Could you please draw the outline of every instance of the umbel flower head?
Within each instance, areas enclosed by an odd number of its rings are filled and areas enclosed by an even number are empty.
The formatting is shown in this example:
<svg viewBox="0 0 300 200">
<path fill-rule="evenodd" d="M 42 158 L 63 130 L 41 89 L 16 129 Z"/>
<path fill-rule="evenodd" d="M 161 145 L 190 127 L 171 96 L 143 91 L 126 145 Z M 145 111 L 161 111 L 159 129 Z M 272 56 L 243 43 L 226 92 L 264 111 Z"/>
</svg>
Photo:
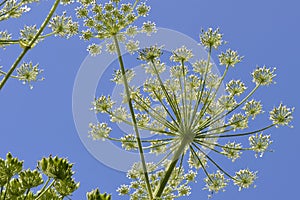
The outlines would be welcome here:
<svg viewBox="0 0 300 200">
<path fill-rule="evenodd" d="M 135 21 L 141 17 L 146 17 L 150 11 L 150 7 L 145 2 L 141 2 L 137 0 L 134 4 L 128 3 L 122 3 L 119 1 L 110 0 L 107 3 L 101 4 L 96 3 L 96 1 L 78 1 L 82 4 L 76 10 L 76 14 L 78 18 L 83 20 L 83 24 L 86 29 L 81 31 L 81 39 L 86 40 L 90 40 L 94 38 L 102 40 L 105 40 L 106 46 L 106 50 L 111 53 L 116 53 L 116 47 L 114 41 L 112 41 L 115 36 L 119 43 L 120 42 L 124 43 L 126 48 L 130 54 L 132 54 L 139 50 L 139 41 L 132 40 L 134 36 L 139 33 L 144 33 L 150 36 L 154 32 L 156 32 L 156 27 L 154 22 L 148 21 L 142 23 L 141 28 L 132 25 Z M 89 53 L 93 56 L 100 54 L 103 47 L 96 44 L 91 44 L 88 48 Z"/>
<path fill-rule="evenodd" d="M 179 194 L 189 195 L 190 190 L 184 182 L 178 177 L 183 177 L 183 161 L 188 160 L 189 167 L 194 169 L 194 174 L 198 170 L 202 170 L 206 175 L 204 188 L 213 193 L 221 192 L 228 185 L 230 180 L 241 189 L 250 187 L 257 177 L 255 172 L 245 169 L 241 169 L 233 175 L 222 168 L 214 158 L 214 153 L 224 156 L 233 162 L 238 160 L 244 151 L 252 151 L 261 156 L 268 150 L 271 143 L 270 136 L 262 133 L 273 126 L 290 125 L 293 110 L 281 104 L 270 112 L 271 123 L 265 127 L 257 128 L 252 128 L 248 120 L 253 120 L 259 115 L 264 113 L 261 101 L 251 99 L 256 90 L 262 86 L 271 84 L 275 75 L 273 70 L 264 66 L 253 71 L 252 77 L 255 84 L 248 92 L 245 84 L 240 80 L 229 80 L 222 95 L 218 95 L 230 67 L 236 66 L 242 59 L 236 51 L 228 50 L 220 55 L 220 63 L 226 66 L 221 76 L 212 72 L 211 51 L 209 51 L 207 60 L 198 60 L 190 65 L 188 61 L 194 56 L 192 51 L 184 46 L 174 50 L 170 58 L 174 65 L 168 68 L 170 75 L 167 79 L 163 80 L 160 73 L 166 69 L 167 63 L 161 61 L 162 47 L 153 46 L 140 50 L 138 59 L 145 62 L 144 67 L 146 72 L 151 76 L 146 79 L 141 87 L 129 86 L 130 98 L 133 102 L 134 119 L 138 129 L 147 130 L 154 136 L 150 139 L 143 140 L 142 145 L 145 151 L 157 154 L 164 154 L 164 159 L 159 163 L 164 163 L 164 171 L 157 171 L 152 166 L 148 166 L 149 182 L 156 198 L 173 199 L 177 197 L 173 190 L 175 185 Z M 109 96 L 105 97 L 101 96 L 93 102 L 94 111 L 98 113 L 103 112 L 108 114 L 112 122 L 121 122 L 134 126 L 133 120 L 127 107 L 123 105 L 114 108 Z M 147 181 L 139 168 L 135 165 L 128 175 L 134 181 L 129 185 L 122 185 L 118 190 L 121 196 L 130 194 L 132 199 L 149 199 L 146 188 Z M 96 139 L 110 139 L 121 142 L 123 148 L 130 151 L 138 150 L 138 138 L 131 133 L 126 133 L 120 138 L 114 138 L 100 131 Z M 200 37 L 202 44 L 210 49 L 217 49 L 223 42 L 219 30 L 208 29 L 208 31 L 202 33 Z M 249 136 L 249 145 L 238 142 L 239 138 Z M 91 126 L 93 134 L 97 134 L 99 127 Z M 216 169 L 216 172 L 208 172 L 212 169 Z M 174 177 L 179 178 L 179 183 Z M 213 154 L 208 154 L 209 150 Z"/>
</svg>

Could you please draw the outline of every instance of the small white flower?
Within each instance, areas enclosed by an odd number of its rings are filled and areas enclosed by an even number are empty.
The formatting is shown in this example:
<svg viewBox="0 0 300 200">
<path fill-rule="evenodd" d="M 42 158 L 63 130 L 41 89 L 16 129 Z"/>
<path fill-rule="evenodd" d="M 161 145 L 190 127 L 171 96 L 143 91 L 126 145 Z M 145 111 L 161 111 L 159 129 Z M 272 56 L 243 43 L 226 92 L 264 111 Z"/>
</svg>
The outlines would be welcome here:
<svg viewBox="0 0 300 200">
<path fill-rule="evenodd" d="M 166 67 L 165 63 L 164 63 L 159 60 L 154 60 L 155 68 L 154 67 L 152 63 L 150 62 L 146 63 L 148 64 L 144 64 L 140 65 L 144 68 L 145 68 L 145 72 L 150 74 L 152 75 L 156 75 L 156 71 L 159 75 L 160 74 L 165 71 Z"/>
<path fill-rule="evenodd" d="M 256 158 L 258 155 L 258 153 L 260 153 L 260 157 L 262 157 L 264 152 L 268 149 L 269 145 L 271 145 L 273 141 L 270 140 L 270 135 L 257 134 L 249 137 L 249 140 L 251 148 L 256 152 Z"/>
<path fill-rule="evenodd" d="M 213 48 L 217 49 L 223 42 L 222 37 L 222 33 L 221 35 L 219 29 L 214 30 L 211 28 L 210 28 L 206 31 L 202 30 L 202 32 L 200 36 L 200 40 L 202 45 L 208 48 Z"/>
<path fill-rule="evenodd" d="M 206 184 L 206 187 L 203 189 L 207 189 L 212 192 L 217 192 L 223 189 L 227 186 L 227 184 L 228 180 L 225 179 L 224 174 L 223 174 L 219 171 L 216 172 L 218 173 L 209 174 L 204 180 Z"/>
<path fill-rule="evenodd" d="M 95 99 L 92 103 L 93 106 L 91 110 L 95 111 L 95 113 L 97 113 L 101 112 L 101 113 L 110 111 L 112 107 L 112 106 L 116 103 L 112 101 L 110 96 L 100 96 L 99 98 Z"/>
<path fill-rule="evenodd" d="M 106 51 L 110 53 L 111 54 L 115 54 L 117 50 L 115 44 L 113 43 L 107 43 L 106 46 Z"/>
<path fill-rule="evenodd" d="M 204 154 L 200 152 L 197 152 L 197 155 L 196 155 L 191 152 L 190 151 L 188 162 L 190 168 L 194 168 L 193 167 L 196 169 L 199 169 L 207 166 L 207 160 L 205 156 L 206 155 L 202 155 Z"/>
<path fill-rule="evenodd" d="M 127 136 L 121 138 L 122 147 L 126 150 L 133 150 L 137 149 L 137 142 L 135 136 L 133 134 L 130 134 L 126 135 Z"/>
<path fill-rule="evenodd" d="M 93 43 L 94 44 L 89 45 L 87 48 L 87 50 L 91 56 L 95 56 L 101 54 L 102 46 L 98 45 Z"/>
<path fill-rule="evenodd" d="M 237 104 L 236 100 L 231 96 L 224 95 L 222 96 L 218 99 L 218 105 L 224 109 L 226 110 L 230 110 L 234 108 Z"/>
<path fill-rule="evenodd" d="M 248 101 L 242 109 L 245 110 L 245 114 L 248 116 L 251 116 L 253 120 L 258 114 L 262 113 L 262 106 L 260 102 L 261 101 L 250 100 L 252 101 Z"/>
<path fill-rule="evenodd" d="M 145 17 L 147 16 L 150 10 L 150 6 L 148 6 L 144 3 L 141 3 L 141 4 L 137 6 L 136 10 L 137 10 L 138 15 Z"/>
<path fill-rule="evenodd" d="M 31 90 L 33 87 L 31 84 L 32 82 L 41 81 L 45 79 L 43 78 L 38 79 L 38 77 L 43 71 L 43 70 L 38 68 L 39 64 L 33 65 L 31 61 L 30 63 L 25 63 L 21 64 L 21 66 L 16 70 L 17 72 L 17 76 L 20 81 L 24 84 L 28 83 L 30 87 Z"/>
<path fill-rule="evenodd" d="M 149 37 L 152 33 L 156 33 L 157 31 L 156 24 L 153 22 L 147 21 L 149 22 L 144 22 L 142 28 L 142 32 L 146 33 Z"/>
<path fill-rule="evenodd" d="M 121 107 L 118 108 L 113 111 L 111 117 L 111 121 L 114 122 L 121 122 L 125 121 L 129 118 L 129 114 L 128 114 L 126 109 L 125 108 L 121 106 Z"/>
<path fill-rule="evenodd" d="M 129 186 L 123 184 L 123 185 L 120 186 L 117 190 L 117 191 L 119 194 L 120 195 L 125 195 L 129 194 L 130 191 Z"/>
<path fill-rule="evenodd" d="M 233 67 L 243 59 L 243 57 L 239 56 L 237 52 L 238 51 L 234 51 L 230 49 L 229 49 L 224 53 L 223 51 L 219 56 L 219 60 L 221 65 L 223 65 Z"/>
<path fill-rule="evenodd" d="M 92 140 L 97 140 L 102 139 L 103 141 L 108 137 L 110 132 L 111 132 L 112 129 L 109 127 L 108 127 L 107 123 L 100 123 L 94 124 L 90 123 L 89 126 L 92 129 L 87 133 L 94 139 Z"/>
<path fill-rule="evenodd" d="M 191 58 L 194 56 L 191 50 L 188 49 L 184 46 L 182 46 L 182 47 L 175 50 L 173 52 L 172 56 L 170 58 L 171 61 L 178 62 L 186 62 Z"/>
<path fill-rule="evenodd" d="M 125 34 L 131 37 L 133 37 L 138 33 L 137 26 L 133 26 L 131 25 L 126 29 L 125 33 L 127 33 Z"/>
<path fill-rule="evenodd" d="M 202 75 L 207 74 L 205 73 L 210 73 L 213 65 L 212 64 L 212 63 L 207 64 L 209 63 L 205 60 L 199 60 L 197 61 L 192 64 L 193 68 L 193 71 Z"/>
<path fill-rule="evenodd" d="M 274 82 L 273 80 L 276 75 L 275 72 L 276 68 L 270 69 L 272 68 L 266 68 L 266 66 L 261 67 L 263 68 L 257 68 L 252 74 L 254 84 L 255 82 L 258 85 L 269 85 Z"/>
<path fill-rule="evenodd" d="M 222 150 L 223 155 L 224 155 L 230 159 L 231 159 L 233 163 L 238 157 L 239 159 L 242 152 L 240 151 L 242 147 L 240 143 L 230 142 L 228 143 L 222 147 L 223 151 Z"/>
<path fill-rule="evenodd" d="M 125 46 L 127 50 L 130 54 L 134 54 L 137 50 L 138 52 L 139 46 L 139 41 L 137 41 L 129 40 L 126 44 Z"/>
<path fill-rule="evenodd" d="M 120 70 L 115 70 L 115 72 L 113 76 L 114 76 L 112 80 L 114 82 L 117 84 L 122 84 L 124 83 L 124 79 L 122 73 L 123 72 L 119 69 Z M 127 80 L 127 82 L 129 82 L 134 78 L 135 74 L 135 72 L 133 70 L 129 69 L 128 70 L 127 69 L 125 73 Z"/>
<path fill-rule="evenodd" d="M 281 103 L 277 108 L 275 106 L 274 108 L 271 112 L 270 110 L 270 120 L 272 120 L 273 124 L 278 125 L 283 125 L 281 126 L 287 125 L 291 122 L 293 118 L 292 114 L 294 110 L 294 108 L 289 108 Z"/>
<path fill-rule="evenodd" d="M 234 178 L 233 180 L 235 185 L 239 186 L 239 191 L 243 188 L 248 188 L 253 184 L 255 179 L 257 178 L 256 174 L 258 173 L 256 172 L 252 172 L 248 169 L 244 169 L 246 170 L 241 170 L 235 173 L 237 174 L 232 178 Z"/>
<path fill-rule="evenodd" d="M 248 118 L 242 114 L 240 113 L 236 114 L 235 114 L 230 118 L 229 123 L 234 130 L 239 129 L 244 129 L 248 127 Z"/>
<path fill-rule="evenodd" d="M 230 93 L 228 94 L 235 96 L 233 95 L 240 96 L 247 88 L 243 82 L 239 80 L 231 80 L 230 82 L 226 84 L 226 91 Z"/>
</svg>

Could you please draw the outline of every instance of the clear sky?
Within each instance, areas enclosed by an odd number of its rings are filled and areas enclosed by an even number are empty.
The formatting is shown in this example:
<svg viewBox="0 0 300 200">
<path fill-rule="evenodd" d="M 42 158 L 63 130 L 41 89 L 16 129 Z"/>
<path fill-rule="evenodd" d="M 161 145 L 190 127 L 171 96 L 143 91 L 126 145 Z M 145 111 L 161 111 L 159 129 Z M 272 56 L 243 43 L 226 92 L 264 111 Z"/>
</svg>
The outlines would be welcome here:
<svg viewBox="0 0 300 200">
<path fill-rule="evenodd" d="M 249 83 L 251 82 L 250 74 L 256 65 L 262 66 L 277 67 L 276 85 L 272 85 L 267 88 L 263 88 L 256 93 L 255 97 L 261 100 L 267 111 L 281 102 L 292 107 L 297 107 L 294 113 L 293 130 L 287 127 L 269 130 L 275 143 L 270 147 L 276 151 L 267 154 L 262 159 L 255 159 L 252 154 L 246 154 L 234 163 L 224 162 L 225 168 L 232 170 L 246 167 L 259 171 L 259 178 L 256 183 L 257 187 L 239 192 L 237 187 L 230 185 L 226 190 L 214 196 L 214 200 L 249 200 L 255 199 L 262 200 L 269 199 L 276 200 L 289 199 L 293 200 L 298 198 L 299 182 L 300 178 L 299 167 L 299 143 L 300 139 L 299 116 L 300 103 L 299 98 L 299 84 L 300 24 L 300 2 L 296 0 L 253 0 L 249 1 L 227 0 L 149 0 L 148 3 L 152 8 L 149 19 L 156 22 L 157 26 L 172 29 L 185 34 L 197 41 L 200 28 L 219 27 L 224 34 L 224 39 L 230 43 L 226 46 L 239 51 L 245 57 L 242 63 L 229 73 L 228 79 L 242 79 Z M 113 199 L 123 199 L 114 192 L 118 186 L 128 181 L 124 173 L 109 168 L 102 164 L 89 153 L 81 142 L 74 124 L 72 110 L 72 96 L 73 86 L 78 69 L 87 55 L 86 46 L 89 45 L 76 37 L 68 40 L 53 37 L 44 41 L 28 54 L 25 60 L 31 60 L 39 63 L 44 70 L 45 81 L 35 84 L 33 91 L 16 80 L 9 80 L 0 94 L 0 123 L 1 127 L 0 156 L 4 157 L 7 151 L 25 161 L 25 168 L 33 168 L 37 160 L 50 154 L 68 158 L 74 165 L 76 180 L 81 182 L 81 186 L 74 194 L 74 199 L 84 199 L 86 192 L 98 187 L 103 191 L 113 194 Z M 34 6 L 32 12 L 23 17 L 23 22 L 13 20 L 9 23 L 0 24 L 2 28 L 15 32 L 25 24 L 40 24 L 50 6 L 49 1 L 42 1 L 38 7 Z M 189 199 L 206 199 L 208 192 L 202 190 L 204 185 L 201 174 L 197 184 L 192 184 L 192 194 Z M 18 50 L 9 48 L 4 52 L 0 50 L 0 65 L 10 65 Z M 119 155 L 113 155 L 117 160 Z M 265 123 L 269 122 L 266 116 Z"/>
</svg>

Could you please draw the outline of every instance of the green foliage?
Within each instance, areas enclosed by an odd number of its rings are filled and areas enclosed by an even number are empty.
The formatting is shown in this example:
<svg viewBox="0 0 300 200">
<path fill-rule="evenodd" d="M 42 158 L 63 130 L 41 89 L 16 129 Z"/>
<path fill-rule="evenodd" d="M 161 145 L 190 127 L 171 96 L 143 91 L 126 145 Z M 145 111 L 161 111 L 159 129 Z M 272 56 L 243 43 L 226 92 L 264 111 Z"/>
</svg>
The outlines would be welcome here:
<svg viewBox="0 0 300 200">
<path fill-rule="evenodd" d="M 55 157 L 42 158 L 38 163 L 38 168 L 33 170 L 29 169 L 25 170 L 23 168 L 23 161 L 21 161 L 17 158 L 12 156 L 11 153 L 8 153 L 5 160 L 0 157 L 0 186 L 1 190 L 0 197 L 1 200 L 10 199 L 17 199 L 38 200 L 36 199 L 45 200 L 49 200 L 62 199 L 69 196 L 79 187 L 79 183 L 75 182 L 73 178 L 74 173 L 72 170 L 73 164 L 69 163 L 67 159 Z M 44 181 L 43 177 L 48 178 Z"/>
<path fill-rule="evenodd" d="M 17 158 L 13 158 L 11 154 L 9 152 L 6 156 L 6 160 L 0 159 L 0 186 L 2 187 L 6 185 L 11 179 L 14 176 L 20 172 L 21 172 L 23 165 L 23 161 L 19 161 Z"/>
<path fill-rule="evenodd" d="M 100 189 L 96 189 L 92 191 L 87 193 L 87 200 L 111 200 L 111 195 L 105 193 L 101 194 L 99 190 Z"/>
</svg>

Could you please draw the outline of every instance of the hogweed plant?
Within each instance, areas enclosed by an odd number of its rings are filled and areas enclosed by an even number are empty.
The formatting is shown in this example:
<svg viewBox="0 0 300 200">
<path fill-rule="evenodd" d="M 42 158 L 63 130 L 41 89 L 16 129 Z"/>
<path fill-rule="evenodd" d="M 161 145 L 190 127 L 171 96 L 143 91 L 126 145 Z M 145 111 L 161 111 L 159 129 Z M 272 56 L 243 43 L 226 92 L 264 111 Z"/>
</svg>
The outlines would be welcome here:
<svg viewBox="0 0 300 200">
<path fill-rule="evenodd" d="M 88 28 L 82 32 L 81 38 L 85 40 L 97 39 L 106 40 L 106 51 L 117 54 L 120 69 L 115 71 L 112 80 L 117 84 L 124 85 L 124 98 L 121 106 L 115 106 L 116 102 L 109 96 L 102 95 L 93 102 L 92 110 L 96 113 L 103 113 L 110 116 L 110 121 L 114 123 L 125 123 L 133 127 L 134 133 L 124 133 L 123 137 L 118 138 L 111 136 L 112 129 L 106 122 L 90 123 L 89 136 L 96 140 L 110 140 L 119 142 L 125 150 L 139 152 L 141 163 L 134 163 L 132 169 L 128 171 L 127 176 L 131 181 L 129 185 L 121 185 L 117 190 L 120 195 L 129 195 L 131 199 L 172 199 L 182 196 L 187 196 L 191 193 L 190 182 L 194 182 L 199 170 L 203 170 L 206 177 L 204 181 L 204 188 L 212 194 L 224 190 L 230 180 L 241 189 L 251 187 L 257 177 L 257 172 L 246 169 L 242 169 L 233 174 L 228 173 L 208 152 L 222 155 L 233 161 L 237 160 L 244 151 L 254 151 L 256 156 L 262 156 L 268 149 L 272 141 L 269 134 L 264 131 L 273 127 L 288 126 L 293 118 L 292 114 L 294 109 L 281 104 L 269 112 L 270 123 L 260 128 L 250 127 L 249 120 L 255 120 L 256 116 L 263 113 L 263 107 L 261 101 L 253 99 L 253 94 L 261 87 L 273 84 L 275 76 L 275 68 L 257 67 L 252 74 L 252 78 L 254 85 L 248 93 L 247 86 L 240 80 L 231 80 L 227 82 L 226 75 L 230 69 L 237 66 L 244 58 L 236 51 L 229 49 L 219 54 L 220 70 L 224 72 L 220 75 L 213 72 L 211 54 L 224 44 L 223 36 L 218 29 L 214 30 L 210 28 L 200 33 L 200 44 L 208 50 L 207 59 L 202 59 L 190 64 L 190 59 L 195 56 L 191 50 L 184 46 L 173 51 L 170 57 L 171 66 L 167 67 L 168 63 L 162 61 L 163 47 L 153 46 L 139 50 L 139 41 L 135 41 L 133 36 L 139 32 L 144 32 L 150 35 L 156 29 L 153 22 L 145 22 L 141 29 L 131 24 L 141 16 L 145 17 L 150 9 L 144 2 L 137 1 L 133 4 L 121 4 L 119 0 L 113 0 L 103 5 L 92 1 L 81 1 L 82 6 L 77 9 L 77 16 L 84 19 L 84 25 Z M 149 76 L 140 87 L 129 84 L 135 74 L 133 70 L 124 66 L 124 60 L 120 48 L 119 42 L 124 43 L 128 52 L 134 55 L 138 51 L 137 59 L 141 61 L 145 71 Z M 147 163 L 143 152 L 148 152 L 163 155 L 163 159 L 157 163 Z M 103 47 L 94 43 L 87 47 L 91 55 L 100 54 Z M 149 130 L 153 136 L 149 139 L 141 139 L 140 130 Z M 238 142 L 239 138 L 249 136 L 249 144 L 244 145 Z M 210 163 L 218 170 L 211 173 L 208 167 Z M 169 77 L 163 81 L 162 73 L 169 71 Z M 224 94 L 218 95 L 222 89 L 222 84 L 226 84 Z M 185 171 L 186 161 L 191 169 Z"/>
<path fill-rule="evenodd" d="M 124 87 L 123 102 L 119 107 L 109 95 L 103 95 L 92 101 L 92 111 L 108 115 L 112 123 L 124 123 L 132 127 L 133 132 L 126 133 L 121 137 L 111 136 L 112 129 L 108 123 L 102 122 L 90 125 L 89 136 L 96 140 L 111 140 L 119 143 L 125 150 L 139 153 L 140 162 L 133 164 L 127 175 L 131 182 L 120 186 L 116 191 L 121 195 L 127 195 L 133 200 L 144 200 L 173 199 L 191 194 L 191 183 L 196 182 L 196 177 L 202 170 L 205 175 L 202 185 L 204 189 L 209 191 L 209 196 L 225 189 L 231 180 L 240 190 L 252 186 L 257 178 L 257 172 L 246 168 L 231 174 L 226 170 L 213 158 L 213 154 L 223 155 L 234 162 L 246 151 L 253 151 L 256 157 L 262 157 L 272 143 L 270 134 L 265 131 L 273 127 L 290 126 L 294 109 L 286 106 L 281 103 L 269 112 L 270 123 L 261 128 L 251 127 L 257 116 L 264 113 L 261 101 L 254 99 L 254 94 L 259 88 L 273 84 L 276 68 L 258 67 L 251 74 L 254 85 L 250 89 L 240 80 L 227 80 L 228 71 L 237 66 L 244 59 L 236 51 L 229 49 L 218 54 L 221 75 L 214 72 L 212 58 L 214 51 L 218 52 L 220 46 L 224 44 L 223 36 L 218 29 L 214 30 L 210 28 L 201 32 L 199 42 L 207 51 L 207 58 L 191 61 L 196 56 L 186 45 L 172 51 L 168 61 L 164 61 L 162 55 L 164 51 L 163 46 L 151 46 L 143 49 L 139 49 L 140 42 L 134 38 L 138 34 L 143 33 L 149 36 L 157 30 L 154 22 L 146 21 L 139 26 L 140 18 L 149 16 L 150 7 L 144 1 L 136 0 L 132 3 L 121 3 L 121 0 L 111 0 L 103 5 L 94 0 L 76 0 L 81 5 L 75 10 L 79 20 L 84 20 L 80 38 L 86 41 L 92 41 L 87 50 L 94 57 L 104 50 L 112 54 L 117 54 L 119 65 L 112 78 L 115 83 Z M 73 178 L 72 166 L 67 159 L 50 156 L 39 161 L 35 170 L 23 170 L 23 162 L 8 153 L 5 160 L 0 158 L 0 199 L 69 199 L 71 195 L 80 185 Z M 0 67 L 0 91 L 9 78 L 15 78 L 32 87 L 32 82 L 44 79 L 40 77 L 42 71 L 38 65 L 31 62 L 20 64 L 28 52 L 44 39 L 52 35 L 68 38 L 78 33 L 80 25 L 67 16 L 65 11 L 62 15 L 54 15 L 59 3 L 67 5 L 74 2 L 71 0 L 55 0 L 51 9 L 39 29 L 36 25 L 26 26 L 21 30 L 19 39 L 12 39 L 12 34 L 5 30 L 0 30 L 0 47 L 4 49 L 11 45 L 20 45 L 21 52 L 9 69 Z M 30 10 L 29 5 L 40 0 L 1 0 L 0 5 L 0 21 L 18 18 Z M 141 86 L 134 86 L 131 82 L 135 75 L 134 70 L 125 66 L 124 58 L 121 52 L 120 43 L 123 43 L 127 51 L 138 59 L 148 77 Z M 86 194 L 88 200 L 110 200 L 111 196 L 96 189 Z M 158 163 L 147 162 L 144 152 L 160 155 L 162 159 Z M 152 135 L 149 139 L 141 138 L 142 130 L 148 130 Z M 248 136 L 249 144 L 242 144 L 239 139 Z M 103 40 L 105 45 L 97 45 L 98 40 Z M 168 74 L 168 78 L 164 79 L 162 74 Z M 44 33 L 48 25 L 49 31 Z M 208 168 L 209 164 L 215 167 Z"/>
<path fill-rule="evenodd" d="M 25 25 L 23 29 L 20 30 L 20 35 L 19 39 L 12 39 L 12 34 L 5 30 L 0 30 L 0 48 L 5 49 L 5 47 L 12 45 L 18 45 L 21 47 L 22 51 L 13 63 L 10 68 L 6 71 L 0 66 L 0 76 L 4 76 L 3 77 L 0 83 L 0 90 L 1 90 L 9 78 L 14 78 L 20 80 L 24 84 L 28 84 L 32 90 L 33 86 L 32 83 L 34 82 L 43 80 L 44 78 L 40 76 L 43 70 L 39 69 L 38 63 L 34 65 L 32 62 L 25 62 L 20 64 L 23 59 L 29 50 L 33 49 L 39 42 L 52 35 L 64 37 L 68 38 L 78 33 L 78 23 L 73 21 L 71 17 L 66 16 L 65 12 L 61 15 L 57 15 L 53 16 L 59 4 L 67 5 L 73 2 L 70 0 L 56 0 L 53 5 L 45 19 L 40 27 L 37 27 L 37 25 L 33 25 L 29 26 Z M 39 2 L 39 0 L 3 0 L 0 4 L 0 22 L 14 18 L 18 18 L 30 10 L 29 4 L 36 2 Z M 47 25 L 50 29 L 47 34 L 43 33 L 47 27 Z M 14 76 L 13 73 L 16 71 L 17 72 Z"/>
</svg>

